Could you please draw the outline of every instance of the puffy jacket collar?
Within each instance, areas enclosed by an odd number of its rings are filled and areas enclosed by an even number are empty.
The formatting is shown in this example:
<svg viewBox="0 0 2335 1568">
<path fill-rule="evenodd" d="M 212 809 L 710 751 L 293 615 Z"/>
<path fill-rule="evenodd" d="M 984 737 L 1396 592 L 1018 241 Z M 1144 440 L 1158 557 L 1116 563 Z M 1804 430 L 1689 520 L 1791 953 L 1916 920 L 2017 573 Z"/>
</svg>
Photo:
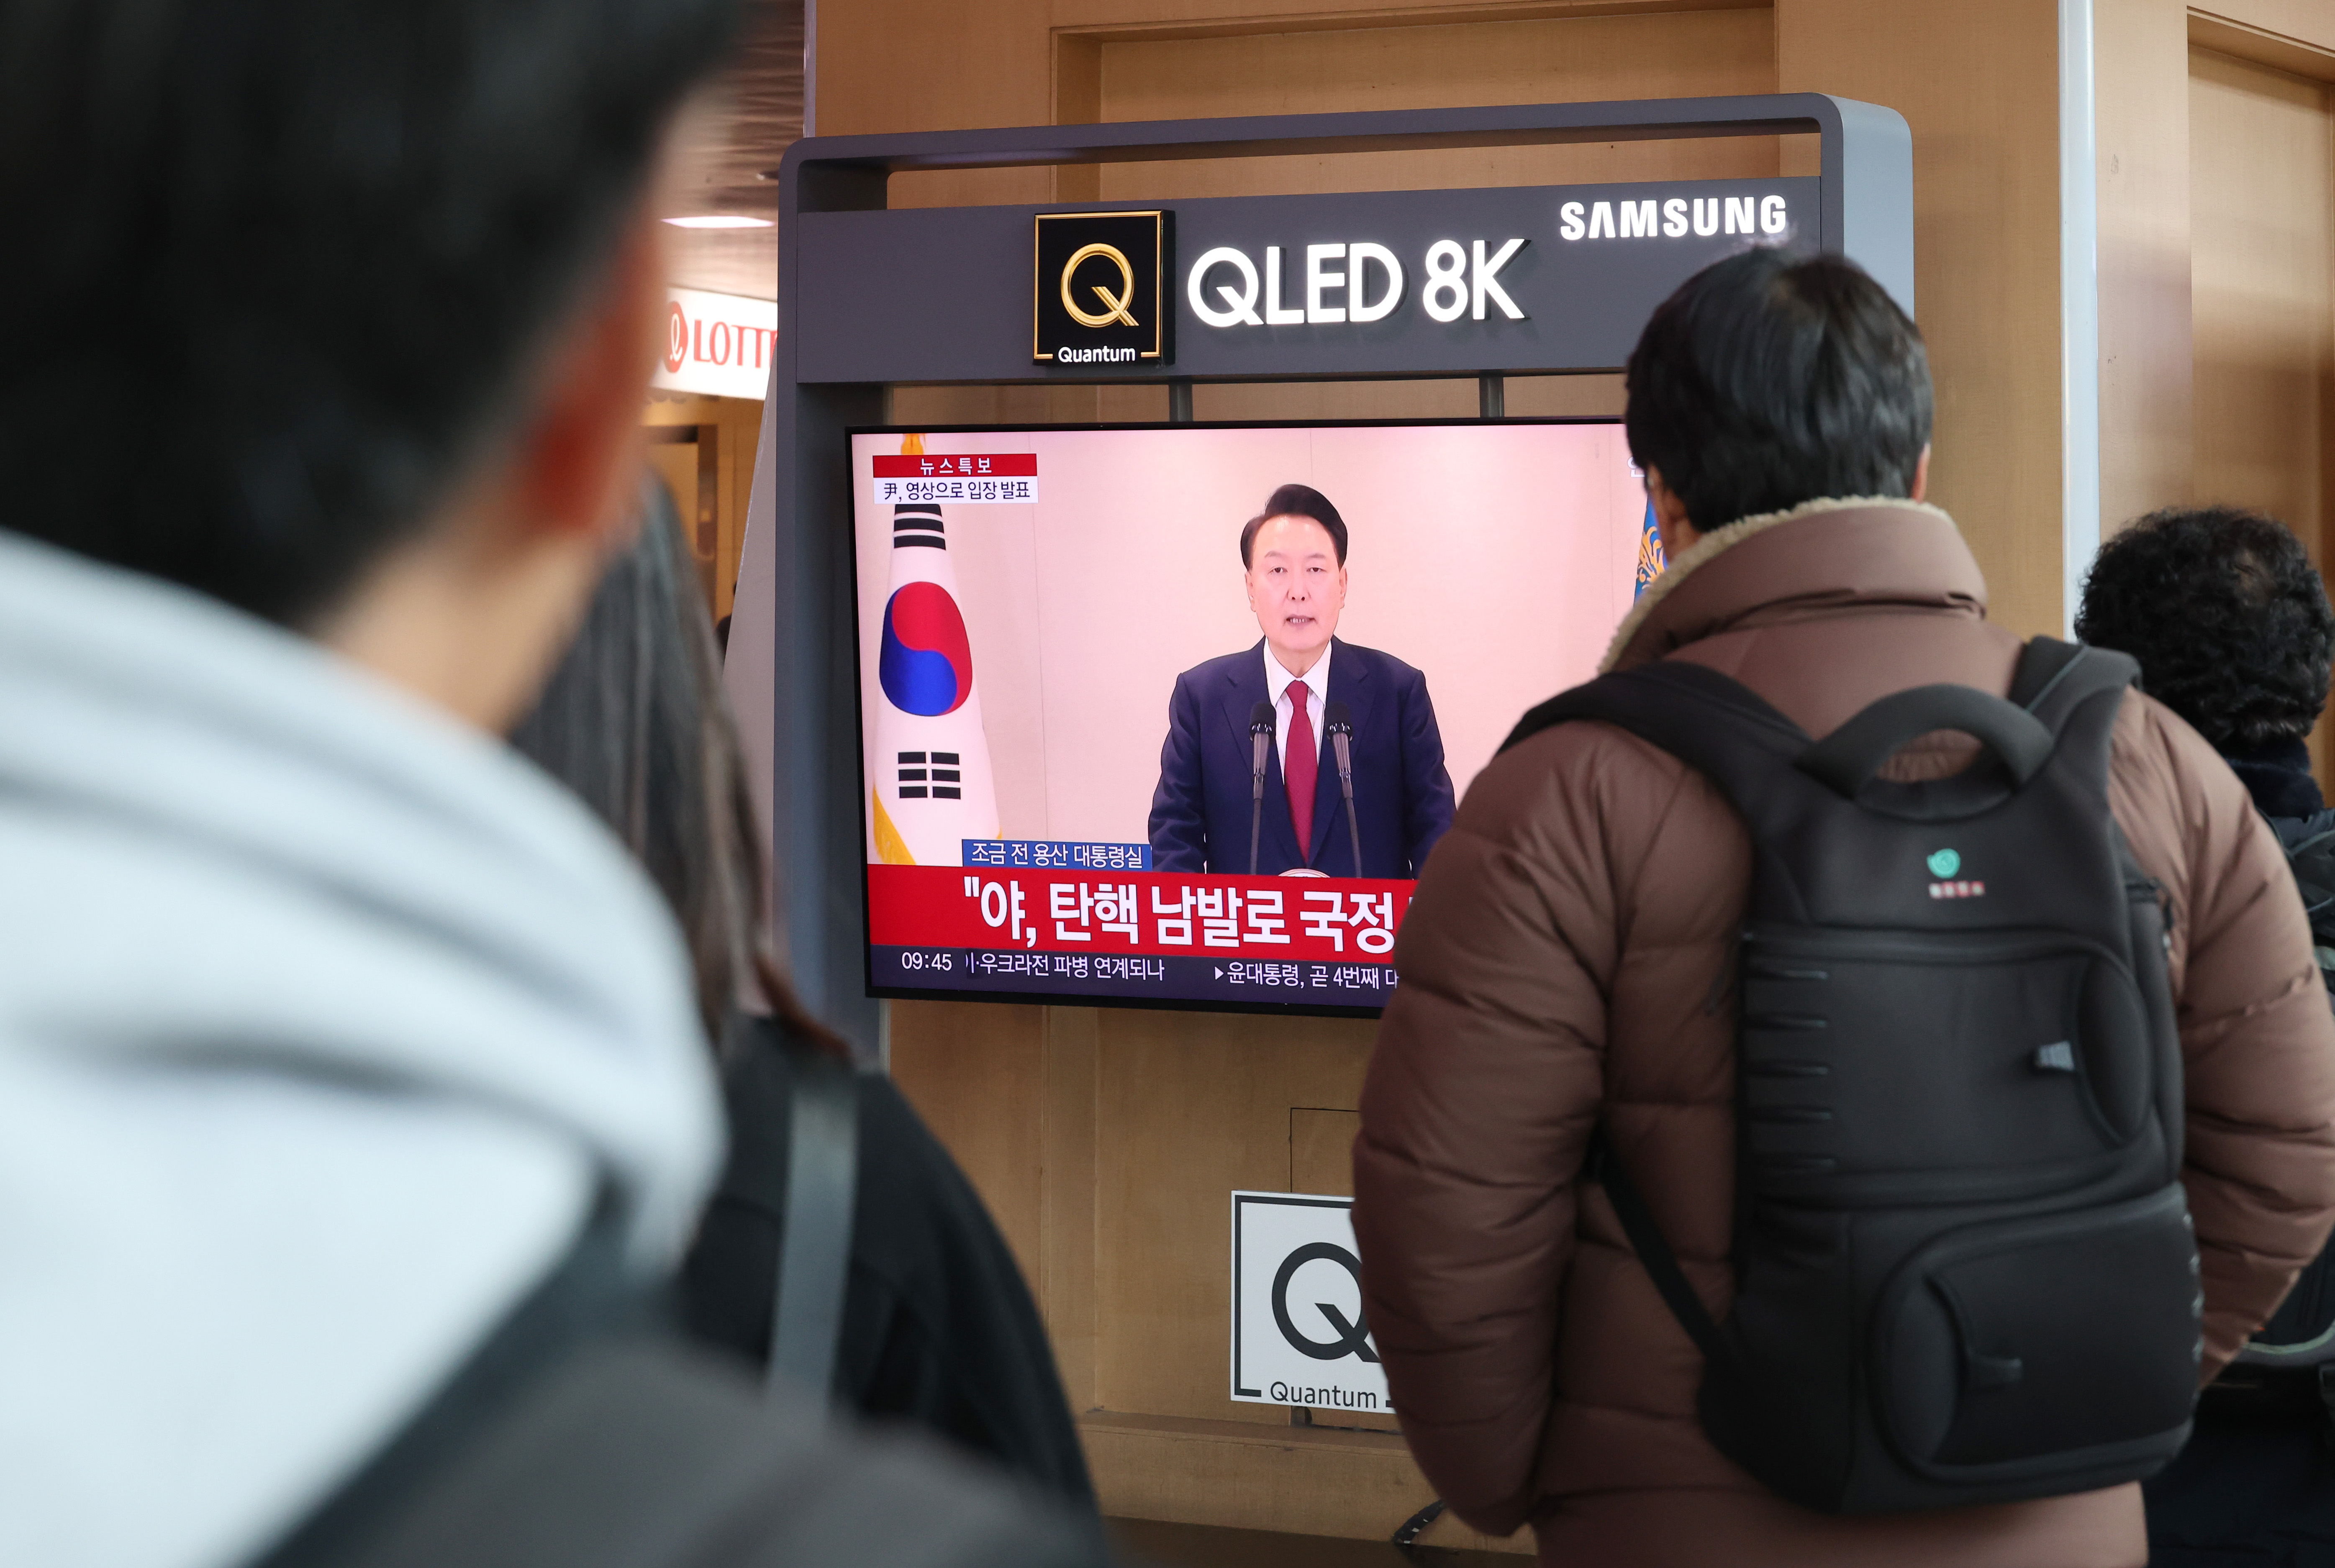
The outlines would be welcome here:
<svg viewBox="0 0 2335 1568">
<path fill-rule="evenodd" d="M 1984 617 L 1987 594 L 1980 569 L 1947 513 L 1927 504 L 1890 498 L 1817 498 L 1785 511 L 1749 517 L 1706 535 L 1668 566 L 1618 627 L 1600 670 L 1604 673 L 1650 662 L 1710 635 L 1746 624 L 1843 613 L 1881 605 Z"/>
</svg>

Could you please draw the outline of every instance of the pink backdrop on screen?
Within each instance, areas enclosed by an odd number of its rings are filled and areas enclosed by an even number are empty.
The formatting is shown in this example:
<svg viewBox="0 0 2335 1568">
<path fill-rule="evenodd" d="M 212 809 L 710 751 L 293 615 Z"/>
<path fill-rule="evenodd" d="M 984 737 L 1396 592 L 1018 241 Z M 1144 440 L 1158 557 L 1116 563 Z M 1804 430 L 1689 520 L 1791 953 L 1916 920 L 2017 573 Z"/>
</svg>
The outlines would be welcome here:
<svg viewBox="0 0 2335 1568">
<path fill-rule="evenodd" d="M 1255 645 L 1262 634 L 1245 598 L 1237 536 L 1276 486 L 1311 484 L 1336 505 L 1350 528 L 1350 591 L 1338 637 L 1390 653 L 1423 671 L 1460 795 L 1526 708 L 1591 676 L 1631 598 L 1645 500 L 1617 425 L 1505 425 L 926 433 L 927 455 L 1037 453 L 1040 499 L 1033 505 L 943 506 L 994 778 L 1003 837 L 1144 843 L 1175 676 L 1202 661 Z M 877 701 L 877 653 L 892 546 L 893 510 L 871 499 L 872 458 L 900 452 L 897 434 L 853 438 L 863 711 Z M 866 777 L 880 776 L 871 749 Z"/>
</svg>

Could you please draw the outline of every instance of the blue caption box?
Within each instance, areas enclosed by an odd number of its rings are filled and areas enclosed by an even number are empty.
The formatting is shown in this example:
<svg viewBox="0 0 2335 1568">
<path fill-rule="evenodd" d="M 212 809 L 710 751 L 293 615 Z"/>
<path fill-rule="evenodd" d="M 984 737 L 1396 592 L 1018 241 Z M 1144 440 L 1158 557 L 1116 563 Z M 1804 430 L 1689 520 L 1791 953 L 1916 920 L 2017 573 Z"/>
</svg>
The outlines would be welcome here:
<svg viewBox="0 0 2335 1568">
<path fill-rule="evenodd" d="M 999 840 L 962 840 L 964 866 L 1095 871 L 1149 871 L 1152 867 L 1150 845 L 1057 841 Z"/>
</svg>

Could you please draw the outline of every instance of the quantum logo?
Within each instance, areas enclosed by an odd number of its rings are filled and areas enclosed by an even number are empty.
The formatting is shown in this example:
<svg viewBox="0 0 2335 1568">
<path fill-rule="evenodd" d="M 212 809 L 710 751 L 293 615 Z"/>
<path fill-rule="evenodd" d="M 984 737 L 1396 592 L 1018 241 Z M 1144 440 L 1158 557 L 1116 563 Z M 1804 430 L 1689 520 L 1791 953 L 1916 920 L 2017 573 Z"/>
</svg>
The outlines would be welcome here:
<svg viewBox="0 0 2335 1568">
<path fill-rule="evenodd" d="M 1114 246 L 1094 242 L 1075 252 L 1064 265 L 1061 277 L 1060 295 L 1066 312 L 1081 325 L 1097 329 L 1118 322 L 1132 327 L 1141 325 L 1127 310 L 1135 295 L 1135 274 L 1126 256 Z M 1080 264 L 1093 257 L 1106 258 L 1117 266 L 1122 286 L 1115 297 L 1107 286 L 1098 284 L 1089 285 L 1105 307 L 1100 314 L 1087 312 L 1077 303 L 1072 284 Z"/>
<path fill-rule="evenodd" d="M 1172 266 L 1172 214 L 1163 211 L 1039 214 L 1033 219 L 1032 353 L 1034 361 L 1060 365 L 1148 364 L 1154 367 L 1172 361 L 1172 311 L 1166 308 L 1165 281 Z"/>
<path fill-rule="evenodd" d="M 954 712 L 972 694 L 973 680 L 969 639 L 960 610 L 950 595 L 935 583 L 915 581 L 903 585 L 887 604 L 882 628 L 878 675 L 886 697 L 902 711 L 925 718 Z"/>
</svg>

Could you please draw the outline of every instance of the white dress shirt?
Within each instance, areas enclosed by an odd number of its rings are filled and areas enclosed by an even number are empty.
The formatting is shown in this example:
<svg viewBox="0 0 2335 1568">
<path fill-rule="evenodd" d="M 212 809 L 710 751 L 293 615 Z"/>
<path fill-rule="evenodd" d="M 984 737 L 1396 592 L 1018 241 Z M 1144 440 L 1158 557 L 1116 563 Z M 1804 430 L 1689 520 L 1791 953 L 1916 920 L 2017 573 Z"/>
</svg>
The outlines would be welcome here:
<svg viewBox="0 0 2335 1568">
<path fill-rule="evenodd" d="M 1268 643 L 1264 653 L 1266 679 L 1275 714 L 1275 746 L 1284 779 L 1287 772 L 1287 748 L 1295 713 L 1287 688 L 1301 678 L 1307 687 L 1306 707 L 1318 767 L 1323 740 L 1323 718 L 1333 644 L 1325 644 L 1317 661 L 1303 677 L 1293 675 L 1280 664 Z"/>
</svg>

